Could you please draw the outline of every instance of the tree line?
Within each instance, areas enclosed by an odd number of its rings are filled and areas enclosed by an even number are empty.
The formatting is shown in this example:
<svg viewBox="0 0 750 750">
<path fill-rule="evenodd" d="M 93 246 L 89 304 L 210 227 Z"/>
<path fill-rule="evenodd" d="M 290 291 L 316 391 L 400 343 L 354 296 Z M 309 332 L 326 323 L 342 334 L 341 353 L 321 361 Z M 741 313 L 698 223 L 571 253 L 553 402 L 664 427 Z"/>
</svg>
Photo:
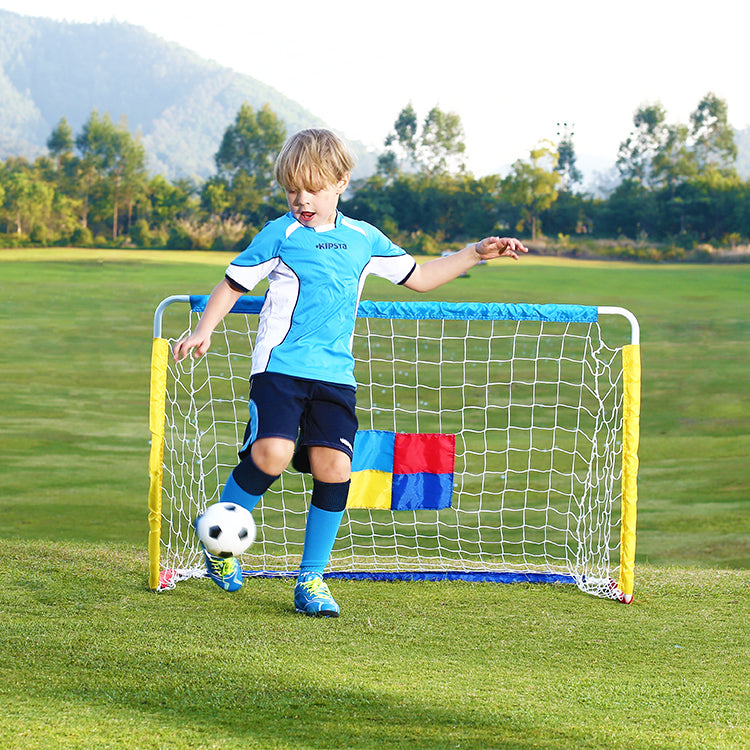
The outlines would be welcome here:
<svg viewBox="0 0 750 750">
<path fill-rule="evenodd" d="M 699 103 L 687 124 L 670 123 L 661 104 L 642 106 L 634 115 L 633 128 L 620 145 L 617 162 L 618 180 L 605 196 L 594 197 L 582 190 L 572 130 L 563 124 L 556 140 L 542 141 L 512 165 L 507 174 L 475 177 L 464 166 L 464 132 L 459 116 L 435 107 L 421 119 L 411 104 L 402 109 L 385 141 L 374 175 L 354 182 L 341 204 L 342 212 L 374 223 L 410 251 L 433 253 L 469 239 L 494 233 L 514 233 L 534 241 L 552 237 L 558 247 L 570 247 L 583 238 L 603 238 L 658 243 L 689 250 L 704 243 L 740 245 L 750 238 L 750 181 L 741 179 L 735 168 L 737 150 L 725 102 L 709 92 Z M 216 173 L 200 183 L 148 174 L 146 149 L 124 120 L 116 122 L 94 109 L 77 135 L 63 117 L 47 139 L 47 154 L 31 162 L 17 156 L 0 163 L 0 245 L 99 245 L 186 249 L 241 249 L 265 222 L 287 210 L 284 195 L 273 180 L 273 161 L 287 134 L 283 121 L 268 105 L 256 110 L 245 103 L 225 131 L 215 155 Z"/>
</svg>

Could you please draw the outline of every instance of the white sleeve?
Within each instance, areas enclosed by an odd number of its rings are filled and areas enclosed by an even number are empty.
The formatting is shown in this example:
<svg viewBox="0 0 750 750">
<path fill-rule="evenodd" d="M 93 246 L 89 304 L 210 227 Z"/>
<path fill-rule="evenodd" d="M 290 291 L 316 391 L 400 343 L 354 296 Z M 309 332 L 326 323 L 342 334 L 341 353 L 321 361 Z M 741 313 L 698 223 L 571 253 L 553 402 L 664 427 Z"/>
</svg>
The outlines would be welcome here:
<svg viewBox="0 0 750 750">
<path fill-rule="evenodd" d="M 240 265 L 233 263 L 228 266 L 225 274 L 228 281 L 241 290 L 245 292 L 249 291 L 270 274 L 279 262 L 279 258 L 275 257 L 259 263 L 255 265 Z"/>
<path fill-rule="evenodd" d="M 367 272 L 386 279 L 395 284 L 402 284 L 410 277 L 417 265 L 413 257 L 406 253 L 401 254 L 381 256 L 373 256 L 367 266 Z"/>
</svg>

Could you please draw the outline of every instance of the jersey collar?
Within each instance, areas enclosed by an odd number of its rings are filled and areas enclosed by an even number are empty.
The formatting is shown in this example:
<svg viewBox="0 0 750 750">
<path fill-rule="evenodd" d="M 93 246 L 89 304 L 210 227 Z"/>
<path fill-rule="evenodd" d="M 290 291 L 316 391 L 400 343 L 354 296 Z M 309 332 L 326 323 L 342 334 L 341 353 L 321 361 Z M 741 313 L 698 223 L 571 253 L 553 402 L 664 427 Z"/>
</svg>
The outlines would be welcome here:
<svg viewBox="0 0 750 750">
<path fill-rule="evenodd" d="M 312 228 L 317 232 L 323 232 L 330 231 L 336 228 L 339 223 L 340 212 L 337 209 L 334 219 L 333 223 L 327 224 Z"/>
</svg>

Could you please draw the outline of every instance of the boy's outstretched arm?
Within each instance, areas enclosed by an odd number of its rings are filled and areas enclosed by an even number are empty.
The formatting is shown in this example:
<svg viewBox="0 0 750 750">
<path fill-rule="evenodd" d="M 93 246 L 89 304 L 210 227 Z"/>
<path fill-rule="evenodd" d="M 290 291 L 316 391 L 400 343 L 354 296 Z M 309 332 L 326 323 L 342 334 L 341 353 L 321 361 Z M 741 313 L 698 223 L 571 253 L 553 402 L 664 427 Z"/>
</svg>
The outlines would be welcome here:
<svg viewBox="0 0 750 750">
<path fill-rule="evenodd" d="M 467 271 L 482 260 L 488 260 L 500 257 L 510 257 L 517 260 L 520 253 L 525 253 L 529 251 L 520 240 L 513 238 L 488 237 L 466 247 L 454 254 L 434 259 L 416 267 L 413 273 L 404 284 L 407 288 L 420 292 L 430 291 L 454 279 Z"/>
<path fill-rule="evenodd" d="M 195 331 L 175 344 L 173 348 L 174 360 L 179 361 L 185 358 L 192 349 L 195 359 L 204 355 L 210 346 L 211 340 L 211 335 L 218 324 L 231 309 L 242 293 L 232 288 L 224 278 L 215 288 L 211 294 Z"/>
</svg>

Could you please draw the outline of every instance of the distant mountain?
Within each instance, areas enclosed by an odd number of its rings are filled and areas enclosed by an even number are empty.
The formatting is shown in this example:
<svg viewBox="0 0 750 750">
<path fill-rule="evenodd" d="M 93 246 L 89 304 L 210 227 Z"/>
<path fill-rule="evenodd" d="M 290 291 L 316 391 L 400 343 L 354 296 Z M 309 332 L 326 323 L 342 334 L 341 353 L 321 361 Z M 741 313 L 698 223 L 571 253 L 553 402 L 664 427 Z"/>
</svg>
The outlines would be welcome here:
<svg viewBox="0 0 750 750">
<path fill-rule="evenodd" d="M 124 115 L 131 133 L 140 133 L 149 155 L 151 172 L 160 172 L 169 177 L 206 177 L 216 172 L 214 158 L 224 132 L 245 101 L 256 110 L 267 103 L 285 122 L 289 133 L 303 127 L 323 126 L 324 122 L 268 85 L 207 60 L 178 45 L 166 41 L 140 27 L 118 22 L 98 23 L 73 23 L 23 16 L 0 9 L 0 160 L 14 155 L 32 159 L 46 151 L 46 140 L 62 117 L 66 118 L 76 136 L 94 108 L 117 123 Z M 372 158 L 356 143 L 360 172 L 370 170 Z"/>
</svg>

